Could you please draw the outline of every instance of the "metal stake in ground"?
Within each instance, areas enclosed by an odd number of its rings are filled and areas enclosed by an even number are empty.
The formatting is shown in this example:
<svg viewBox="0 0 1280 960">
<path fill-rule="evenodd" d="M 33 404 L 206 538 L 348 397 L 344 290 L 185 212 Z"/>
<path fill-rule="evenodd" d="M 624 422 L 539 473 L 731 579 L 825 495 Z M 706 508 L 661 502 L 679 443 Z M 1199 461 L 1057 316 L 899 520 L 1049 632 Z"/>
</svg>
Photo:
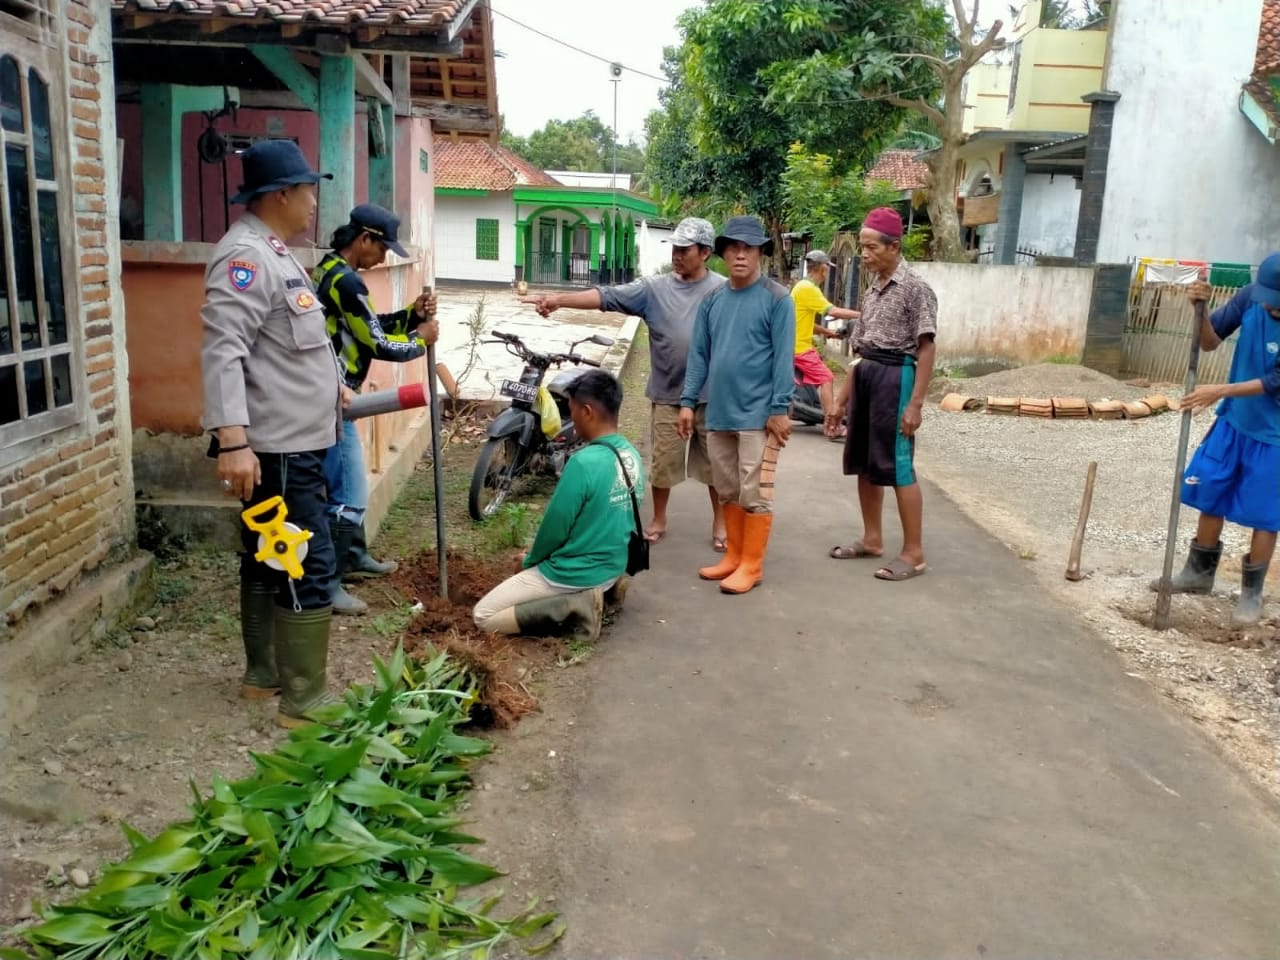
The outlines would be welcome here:
<svg viewBox="0 0 1280 960">
<path fill-rule="evenodd" d="M 1180 507 L 1180 495 L 1187 454 L 1192 413 L 1191 407 L 1183 404 L 1171 500 L 1170 515 L 1162 574 L 1158 587 L 1157 602 L 1153 622 L 1154 628 L 1162 631 L 1168 628 L 1171 602 L 1171 581 L 1178 530 Z M 1184 384 L 1184 397 L 1190 393 L 1196 385 L 1202 333 L 1206 312 L 1206 303 L 1198 300 L 1194 305 L 1194 323 L 1188 368 Z M 1202 268 L 1200 278 L 1204 280 L 1204 272 Z"/>
<path fill-rule="evenodd" d="M 1065 578 L 1069 581 L 1075 582 L 1084 579 L 1080 569 L 1082 547 L 1090 512 L 1097 471 L 1097 462 L 1089 462 L 1085 487 L 1076 530 L 1072 542 Z"/>
<path fill-rule="evenodd" d="M 443 502 L 444 504 L 441 456 L 441 427 L 437 381 L 435 343 L 427 346 L 427 379 L 430 408 L 430 419 L 433 483 L 436 520 L 436 536 L 439 594 L 442 598 L 448 599 L 448 584 Z M 429 298 L 433 291 L 432 285 L 425 285 L 423 291 Z"/>
</svg>

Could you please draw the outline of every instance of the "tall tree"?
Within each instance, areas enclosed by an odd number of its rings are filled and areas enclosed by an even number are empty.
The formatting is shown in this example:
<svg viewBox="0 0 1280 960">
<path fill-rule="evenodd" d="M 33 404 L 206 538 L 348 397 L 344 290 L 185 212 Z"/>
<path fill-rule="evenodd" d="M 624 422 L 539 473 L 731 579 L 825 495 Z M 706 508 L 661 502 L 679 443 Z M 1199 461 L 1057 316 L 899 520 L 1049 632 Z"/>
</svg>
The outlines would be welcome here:
<svg viewBox="0 0 1280 960">
<path fill-rule="evenodd" d="M 672 82 L 662 96 L 664 116 L 650 127 L 648 168 L 651 177 L 661 188 L 704 199 L 704 205 L 742 208 L 762 216 L 779 249 L 785 214 L 782 179 L 790 146 L 797 141 L 830 157 L 836 173 L 867 165 L 901 126 L 902 110 L 886 96 L 871 98 L 859 92 L 858 77 L 846 70 L 847 64 L 866 57 L 894 70 L 911 91 L 932 95 L 938 84 L 925 64 L 905 57 L 932 37 L 940 46 L 946 30 L 941 12 L 928 0 L 709 0 L 705 6 L 688 10 L 679 21 L 685 41 L 668 55 L 665 69 Z"/>
<path fill-rule="evenodd" d="M 933 254 L 938 260 L 963 261 L 965 257 L 956 205 L 958 151 L 964 142 L 964 80 L 969 70 L 991 51 L 1002 49 L 1007 43 L 1000 35 L 1004 24 L 999 19 L 986 29 L 979 27 L 980 0 L 971 0 L 971 12 L 962 0 L 951 0 L 951 16 L 947 18 L 939 5 L 931 0 L 874 0 L 872 6 L 895 5 L 901 18 L 920 17 L 930 22 L 942 15 L 944 27 L 941 33 L 920 31 L 911 36 L 903 49 L 858 56 L 859 38 L 841 48 L 842 60 L 805 63 L 785 73 L 779 81 L 791 97 L 813 96 L 840 77 L 866 95 L 885 99 L 888 103 L 917 113 L 931 122 L 940 143 L 928 157 L 928 207 L 933 229 Z M 911 90 L 921 64 L 932 74 L 934 83 L 924 89 Z"/>
<path fill-rule="evenodd" d="M 588 110 L 579 117 L 568 120 L 550 119 L 542 129 L 535 131 L 526 138 L 504 132 L 501 144 L 543 170 L 563 170 L 589 172 L 604 172 L 613 170 L 614 151 L 613 132 L 593 111 Z M 617 169 L 620 174 L 640 175 L 644 168 L 644 147 L 631 140 L 617 145 Z"/>
</svg>

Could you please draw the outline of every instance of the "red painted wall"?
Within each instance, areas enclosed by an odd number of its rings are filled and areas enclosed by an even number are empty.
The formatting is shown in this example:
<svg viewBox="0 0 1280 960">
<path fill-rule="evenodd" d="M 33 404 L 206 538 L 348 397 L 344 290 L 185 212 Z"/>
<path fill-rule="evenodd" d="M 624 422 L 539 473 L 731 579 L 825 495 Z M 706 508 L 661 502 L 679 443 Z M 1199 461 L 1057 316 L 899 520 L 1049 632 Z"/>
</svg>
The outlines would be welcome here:
<svg viewBox="0 0 1280 960">
<path fill-rule="evenodd" d="M 181 135 L 184 240 L 188 242 L 216 242 L 226 230 L 227 216 L 224 198 L 236 192 L 243 179 L 239 157 L 232 155 L 226 161 L 227 188 L 223 188 L 222 164 L 209 164 L 200 162 L 196 143 L 206 124 L 205 117 L 197 113 L 184 115 Z M 317 115 L 306 111 L 246 109 L 238 110 L 235 123 L 229 117 L 218 119 L 216 126 L 220 133 L 246 136 L 295 138 L 310 161 L 318 164 L 319 123 Z M 119 135 L 125 142 L 122 183 L 121 220 L 122 236 L 127 239 L 142 239 L 142 220 L 144 177 L 141 146 L 141 107 L 135 103 L 117 104 Z M 368 200 L 368 150 L 357 149 L 355 159 L 355 198 L 358 203 Z M 368 138 L 365 114 L 356 113 L 356 144 L 364 144 Z M 336 224 L 317 224 L 314 239 L 317 244 L 324 245 Z M 230 207 L 229 220 L 234 223 L 240 208 Z M 201 230 L 202 207 L 205 224 Z M 203 191 L 199 188 L 203 175 Z"/>
</svg>

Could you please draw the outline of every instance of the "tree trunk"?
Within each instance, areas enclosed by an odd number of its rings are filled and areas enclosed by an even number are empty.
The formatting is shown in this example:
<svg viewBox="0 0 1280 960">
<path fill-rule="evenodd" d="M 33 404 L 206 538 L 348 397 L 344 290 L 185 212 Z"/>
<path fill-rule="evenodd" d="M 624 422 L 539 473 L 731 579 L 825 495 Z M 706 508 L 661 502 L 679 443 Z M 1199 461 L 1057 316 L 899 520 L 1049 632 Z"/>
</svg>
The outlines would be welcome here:
<svg viewBox="0 0 1280 960">
<path fill-rule="evenodd" d="M 933 230 L 932 246 L 934 259 L 947 262 L 965 262 L 967 257 L 961 235 L 961 228 L 957 208 L 958 152 L 966 137 L 963 131 L 963 80 L 968 66 L 961 62 L 952 66 L 949 75 L 944 78 L 944 122 L 940 131 L 942 145 L 929 161 L 929 197 L 928 204 Z"/>
<path fill-rule="evenodd" d="M 772 257 L 777 278 L 785 287 L 787 280 L 787 265 L 783 248 L 782 235 L 782 219 L 780 215 L 769 213 L 764 216 L 766 230 L 773 241 L 774 245 Z M 762 271 L 768 276 L 769 268 L 766 263 L 762 263 Z"/>
<path fill-rule="evenodd" d="M 958 152 L 960 144 L 947 137 L 938 150 L 929 160 L 928 195 L 928 206 L 932 228 L 932 252 L 935 260 L 950 262 L 964 262 L 967 258 L 961 236 L 961 230 L 956 202 Z"/>
</svg>

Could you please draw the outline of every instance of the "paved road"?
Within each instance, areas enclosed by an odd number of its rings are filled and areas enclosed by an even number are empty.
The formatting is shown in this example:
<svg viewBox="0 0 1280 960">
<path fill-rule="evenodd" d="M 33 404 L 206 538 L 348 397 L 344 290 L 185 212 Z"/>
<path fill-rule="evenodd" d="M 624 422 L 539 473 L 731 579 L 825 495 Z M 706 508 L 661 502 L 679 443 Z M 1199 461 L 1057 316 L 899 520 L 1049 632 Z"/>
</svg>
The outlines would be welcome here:
<svg viewBox="0 0 1280 960">
<path fill-rule="evenodd" d="M 673 495 L 673 528 L 594 665 L 591 691 L 569 748 L 576 759 L 572 841 L 559 846 L 567 936 L 560 955 L 575 958 L 1115 957 L 1254 958 L 1280 954 L 1277 815 L 1187 722 L 1176 716 L 1070 613 L 1038 596 L 1025 566 L 930 488 L 925 492 L 931 573 L 902 585 L 874 581 L 870 562 L 826 560 L 826 549 L 853 530 L 852 487 L 836 472 L 837 447 L 802 434 L 784 451 L 766 584 L 744 598 L 725 598 L 693 573 L 707 558 L 703 491 L 686 483 Z"/>
</svg>

